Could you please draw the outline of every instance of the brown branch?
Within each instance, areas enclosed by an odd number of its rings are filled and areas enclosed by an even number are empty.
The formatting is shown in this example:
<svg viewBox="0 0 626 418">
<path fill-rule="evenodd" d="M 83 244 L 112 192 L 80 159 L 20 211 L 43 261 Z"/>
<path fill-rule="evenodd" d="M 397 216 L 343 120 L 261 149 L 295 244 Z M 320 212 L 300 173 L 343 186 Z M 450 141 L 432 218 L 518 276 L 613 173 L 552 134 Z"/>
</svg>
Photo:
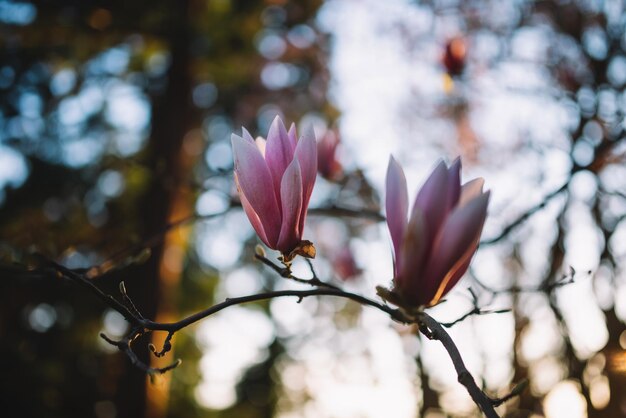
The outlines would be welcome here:
<svg viewBox="0 0 626 418">
<path fill-rule="evenodd" d="M 205 309 L 176 322 L 168 323 L 159 323 L 146 320 L 142 323 L 147 329 L 154 330 L 175 332 L 231 306 L 281 297 L 296 297 L 300 302 L 304 297 L 317 296 L 333 296 L 352 300 L 358 303 L 378 309 L 386 313 L 394 320 L 404 324 L 408 324 L 413 322 L 408 318 L 399 310 L 357 294 L 335 289 L 330 289 L 318 288 L 307 290 L 287 290 L 267 292 L 234 298 L 228 298 L 222 302 Z"/>
<path fill-rule="evenodd" d="M 124 267 L 131 263 L 143 260 L 145 255 L 150 255 L 150 250 L 160 244 L 168 233 L 175 229 L 198 220 L 206 220 L 225 215 L 232 207 L 232 205 L 221 212 L 213 214 L 205 215 L 191 214 L 175 221 L 168 223 L 159 230 L 140 242 L 117 251 L 100 264 L 91 267 L 87 270 L 86 274 L 89 279 L 96 279 L 119 267 Z"/>
<path fill-rule="evenodd" d="M 308 210 L 308 214 L 313 215 L 334 216 L 356 218 L 364 218 L 379 222 L 386 221 L 385 217 L 377 211 L 369 209 L 350 208 L 334 204 L 324 207 L 312 208 Z"/>
<path fill-rule="evenodd" d="M 290 267 L 282 267 L 270 260 L 260 253 L 256 253 L 254 258 L 272 269 L 282 277 L 304 284 L 312 286 L 332 289 L 337 290 L 342 290 L 338 287 L 326 282 L 321 281 L 318 277 L 313 267 L 312 263 L 309 259 L 305 259 L 309 266 L 313 275 L 312 279 L 304 279 L 294 276 L 291 271 Z"/>
<path fill-rule="evenodd" d="M 179 227 L 201 220 L 206 220 L 225 215 L 232 209 L 241 208 L 241 202 L 235 199 L 231 199 L 227 208 L 220 212 L 206 215 L 192 214 L 167 224 L 158 231 L 139 242 L 117 251 L 110 256 L 104 261 L 87 269 L 86 272 L 87 279 L 98 279 L 102 276 L 111 271 L 121 267 L 125 267 L 129 264 L 141 262 L 145 257 L 150 255 L 150 250 L 162 242 L 166 234 Z M 308 213 L 314 215 L 349 217 L 370 219 L 376 221 L 384 221 L 385 217 L 376 211 L 368 209 L 350 208 L 333 204 L 325 207 L 314 208 L 308 209 Z"/>
<path fill-rule="evenodd" d="M 453 363 L 457 374 L 458 382 L 465 387 L 474 402 L 481 410 L 487 418 L 499 418 L 494 406 L 493 400 L 486 395 L 479 387 L 466 367 L 458 349 L 450 336 L 445 330 L 443 326 L 426 313 L 422 312 L 418 317 L 420 330 L 428 339 L 440 341 L 446 350 Z"/>
<path fill-rule="evenodd" d="M 554 276 L 549 276 L 538 285 L 534 286 L 521 286 L 515 285 L 503 288 L 496 289 L 486 284 L 476 276 L 475 272 L 470 269 L 470 274 L 473 280 L 484 290 L 494 296 L 496 295 L 508 293 L 508 294 L 529 293 L 544 293 L 548 294 L 561 287 L 574 283 L 576 275 L 578 274 L 574 268 L 570 266 L 568 272 L 563 274 L 557 278 L 551 278 Z M 593 271 L 586 271 L 585 274 L 590 275 Z"/>
<path fill-rule="evenodd" d="M 156 356 L 164 356 L 171 348 L 171 339 L 176 332 L 205 318 L 231 306 L 281 297 L 294 297 L 301 301 L 304 297 L 317 296 L 330 296 L 352 300 L 360 304 L 375 308 L 387 314 L 392 319 L 403 324 L 418 323 L 423 334 L 429 338 L 440 341 L 454 364 L 458 380 L 466 389 L 474 401 L 488 418 L 499 417 L 493 406 L 505 400 L 494 400 L 488 397 L 477 385 L 474 379 L 467 369 L 457 347 L 442 325 L 424 312 L 420 312 L 414 317 L 409 317 L 401 310 L 354 293 L 344 291 L 335 287 L 321 287 L 314 283 L 315 289 L 274 291 L 227 299 L 222 302 L 177 321 L 168 323 L 155 322 L 139 316 L 139 313 L 106 294 L 82 275 L 55 263 L 50 262 L 60 276 L 86 287 L 108 306 L 122 314 L 133 326 L 130 332 L 120 340 L 114 340 L 101 333 L 101 337 L 127 355 L 132 364 L 151 375 L 166 372 L 178 366 L 181 361 L 177 360 L 168 366 L 161 368 L 152 368 L 140 360 L 132 349 L 132 342 L 149 331 L 163 331 L 168 332 L 163 348 L 158 352 L 153 345 L 149 350 Z M 290 274 L 269 260 L 257 254 L 258 259 L 281 275 Z M 123 291 L 123 300 L 130 299 Z M 299 279 L 310 285 L 310 280 Z M 314 273 L 314 279 L 318 278 Z"/>
<path fill-rule="evenodd" d="M 569 178 L 562 186 L 547 195 L 538 203 L 527 210 L 517 218 L 502 229 L 500 233 L 493 237 L 485 239 L 480 242 L 480 245 L 485 246 L 494 244 L 500 241 L 507 236 L 535 213 L 546 206 L 550 201 L 568 188 L 569 182 Z"/>
<path fill-rule="evenodd" d="M 127 356 L 133 365 L 137 367 L 141 370 L 150 375 L 161 374 L 173 369 L 181 364 L 182 360 L 178 359 L 169 365 L 161 368 L 155 368 L 151 367 L 139 359 L 132 349 L 132 342 L 141 336 L 146 332 L 143 328 L 135 327 L 123 338 L 120 340 L 114 340 L 108 337 L 103 333 L 99 334 L 101 338 L 108 343 L 115 346 Z M 155 355 L 159 356 L 156 352 Z"/>
<path fill-rule="evenodd" d="M 56 274 L 80 285 L 84 287 L 88 290 L 104 303 L 121 314 L 131 325 L 136 326 L 140 325 L 143 319 L 132 311 L 128 307 L 111 296 L 106 294 L 99 289 L 90 279 L 86 278 L 84 274 L 77 273 L 53 261 L 44 258 L 44 263 L 55 270 Z"/>
<path fill-rule="evenodd" d="M 475 306 L 475 307 L 457 319 L 453 321 L 449 322 L 440 322 L 441 325 L 446 328 L 450 328 L 455 325 L 463 321 L 469 317 L 473 315 L 482 316 L 480 315 L 497 314 L 506 313 L 511 312 L 511 309 L 487 310 L 480 309 L 479 307 Z"/>
<path fill-rule="evenodd" d="M 472 300 L 472 309 L 460 317 L 453 321 L 445 323 L 444 322 L 440 322 L 441 325 L 447 328 L 449 328 L 461 322 L 469 317 L 473 315 L 482 315 L 495 314 L 506 313 L 511 311 L 510 309 L 490 310 L 484 310 L 479 306 L 478 299 L 473 289 L 469 288 L 468 290 L 470 293 Z"/>
<path fill-rule="evenodd" d="M 546 206 L 552 199 L 568 189 L 572 176 L 576 173 L 583 170 L 591 170 L 596 176 L 603 166 L 602 162 L 611 151 L 626 138 L 622 135 L 616 141 L 609 141 L 605 140 L 601 142 L 594 147 L 594 160 L 584 167 L 574 163 L 571 168 L 568 178 L 562 186 L 546 195 L 541 201 L 527 210 L 516 219 L 503 228 L 501 232 L 495 236 L 481 241 L 479 245 L 491 245 L 500 241 L 529 218 L 535 213 Z M 624 197 L 626 196 L 622 193 L 617 191 L 609 193 Z M 585 124 L 579 123 L 579 129 Z M 578 134 L 572 136 L 576 138 Z M 572 156 L 572 161 L 576 160 Z"/>
</svg>

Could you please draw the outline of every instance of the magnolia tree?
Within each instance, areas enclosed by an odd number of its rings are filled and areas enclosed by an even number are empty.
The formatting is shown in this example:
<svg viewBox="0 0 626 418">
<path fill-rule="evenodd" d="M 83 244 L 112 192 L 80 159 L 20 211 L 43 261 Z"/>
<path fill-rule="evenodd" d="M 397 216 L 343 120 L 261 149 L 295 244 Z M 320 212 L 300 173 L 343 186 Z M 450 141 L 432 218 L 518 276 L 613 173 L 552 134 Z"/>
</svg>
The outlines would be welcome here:
<svg viewBox="0 0 626 418">
<path fill-rule="evenodd" d="M 299 138 L 293 123 L 288 131 L 280 117 L 275 117 L 266 138 L 254 137 L 244 128 L 241 136 L 233 133 L 234 177 L 240 204 L 263 246 L 257 245 L 254 257 L 284 279 L 307 285 L 308 289 L 270 291 L 231 298 L 174 322 L 158 322 L 143 316 L 121 282 L 119 298 L 106 294 L 96 286 L 89 276 L 48 261 L 58 274 L 89 289 L 105 303 L 122 315 L 130 325 L 130 330 L 121 340 L 113 339 L 103 333 L 101 338 L 126 354 L 134 365 L 150 375 L 166 373 L 180 365 L 180 359 L 164 367 L 153 367 L 135 353 L 135 341 L 144 334 L 161 331 L 168 333 L 161 348 L 150 343 L 150 351 L 157 357 L 162 357 L 172 350 L 172 340 L 177 331 L 232 306 L 268 299 L 290 297 L 300 300 L 309 297 L 345 298 L 374 309 L 405 326 L 417 325 L 416 330 L 428 339 L 438 341 L 446 350 L 462 385 L 486 417 L 498 417 L 497 407 L 518 394 L 526 387 L 522 381 L 506 396 L 494 397 L 483 391 L 466 367 L 462 355 L 446 329 L 471 315 L 507 312 L 483 310 L 475 300 L 473 310 L 449 324 L 438 322 L 428 313 L 428 309 L 440 304 L 467 271 L 479 246 L 482 229 L 487 215 L 490 193 L 483 191 L 483 179 L 479 178 L 461 184 L 461 160 L 457 158 L 449 167 L 442 161 L 438 163 L 417 194 L 413 205 L 409 206 L 407 184 L 402 166 L 390 155 L 386 179 L 385 215 L 352 209 L 351 216 L 360 216 L 386 218 L 394 263 L 389 287 L 377 287 L 377 299 L 341 289 L 335 281 L 318 277 L 312 260 L 316 257 L 315 243 L 304 239 L 309 202 L 316 180 L 318 170 L 335 178 L 341 169 L 334 152 L 337 144 L 336 138 L 317 140 L 311 129 Z M 307 260 L 312 277 L 306 278 L 294 275 L 291 264 L 300 256 Z M 344 259 L 344 268 L 339 268 L 336 274 L 347 277 Z M 277 252 L 269 256 L 264 247 Z M 332 207 L 324 210 L 331 211 L 340 209 Z"/>
<path fill-rule="evenodd" d="M 25 31 L 16 31 L 0 73 L 1 106 L 0 187 L 9 179 L 16 188 L 0 195 L 0 272 L 16 282 L 4 280 L 0 313 L 4 367 L 13 378 L 0 385 L 7 398 L 42 393 L 38 407 L 83 416 L 97 405 L 96 415 L 165 417 L 169 395 L 177 416 L 192 416 L 207 383 L 232 389 L 231 404 L 209 405 L 227 416 L 383 416 L 404 399 L 408 405 L 399 416 L 480 412 L 487 416 L 532 413 L 550 415 L 568 405 L 592 418 L 622 414 L 624 396 L 624 297 L 619 277 L 624 267 L 624 86 L 626 82 L 623 9 L 617 2 L 484 2 L 326 1 L 318 13 L 318 2 L 182 2 L 180 8 L 158 1 L 127 5 L 42 7 L 13 2 L 0 11 L 0 20 L 22 17 Z M 355 403 L 328 385 L 337 369 L 359 384 L 360 409 L 316 413 L 309 405 Z M 355 352 L 375 369 L 370 375 L 362 363 L 341 362 L 320 381 L 308 378 L 326 366 L 323 349 L 342 359 Z M 251 312 L 271 329 L 257 345 L 226 341 L 224 334 L 262 333 Z M 69 382 L 93 386 L 81 400 Z M 207 363 L 218 345 L 230 355 Z M 211 378 L 238 368 L 229 382 Z M 83 288 L 101 300 L 98 305 L 82 295 Z M 39 30 L 28 33 L 37 10 Z M 171 385 L 147 385 L 146 376 Z M 249 388 L 262 388 L 246 399 Z M 557 402 L 565 390 L 571 398 Z"/>
</svg>

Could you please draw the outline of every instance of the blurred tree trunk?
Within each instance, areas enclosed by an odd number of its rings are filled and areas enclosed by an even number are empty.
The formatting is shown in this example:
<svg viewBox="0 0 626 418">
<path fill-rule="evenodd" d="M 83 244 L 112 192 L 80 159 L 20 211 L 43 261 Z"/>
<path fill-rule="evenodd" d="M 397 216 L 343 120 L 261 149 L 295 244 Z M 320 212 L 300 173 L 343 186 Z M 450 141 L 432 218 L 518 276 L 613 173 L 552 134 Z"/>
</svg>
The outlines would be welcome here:
<svg viewBox="0 0 626 418">
<path fill-rule="evenodd" d="M 416 357 L 416 361 L 419 371 L 419 376 L 422 395 L 422 401 L 419 410 L 419 417 L 424 417 L 429 410 L 434 411 L 440 411 L 441 407 L 439 403 L 439 394 L 429 386 L 429 375 L 424 366 L 420 352 Z M 419 335 L 420 345 L 424 344 L 427 340 L 421 335 Z"/>
<path fill-rule="evenodd" d="M 529 379 L 528 368 L 520 358 L 520 350 L 523 330 L 528 326 L 529 322 L 528 318 L 521 313 L 519 308 L 520 304 L 519 298 L 519 294 L 513 292 L 513 310 L 515 317 L 515 335 L 513 347 L 513 358 L 514 374 L 512 380 L 514 385 L 524 380 Z M 508 417 L 520 417 L 526 414 L 530 414 L 534 411 L 541 410 L 540 400 L 533 396 L 530 390 L 525 390 L 510 404 L 515 406 L 505 415 Z"/>
<path fill-rule="evenodd" d="M 609 340 L 602 352 L 605 355 L 607 363 L 605 369 L 605 373 L 609 380 L 610 394 L 610 399 L 608 405 L 601 410 L 597 410 L 590 405 L 588 408 L 588 418 L 613 417 L 621 417 L 626 416 L 625 404 L 626 396 L 626 376 L 625 372 L 626 357 L 623 349 L 620 344 L 620 337 L 624 331 L 624 325 L 616 315 L 614 309 L 610 309 L 605 312 L 609 336 Z"/>
<path fill-rule="evenodd" d="M 190 95 L 191 86 L 189 49 L 190 41 L 188 12 L 189 0 L 182 0 L 177 2 L 171 2 L 169 8 L 169 24 L 163 28 L 165 35 L 165 41 L 169 43 L 171 54 L 171 62 L 167 77 L 167 85 L 164 94 L 152 98 L 152 130 L 148 152 L 147 164 L 152 176 L 144 198 L 141 212 L 143 225 L 142 236 L 149 237 L 164 233 L 177 198 L 177 184 L 183 176 L 180 158 L 183 139 L 190 125 L 191 104 Z M 161 268 L 164 253 L 165 243 L 161 242 L 154 246 L 149 260 L 126 277 L 128 291 L 143 315 L 149 318 L 157 318 L 163 306 L 172 307 L 164 300 L 173 296 L 164 292 L 164 280 Z M 147 386 L 149 380 L 145 373 L 126 362 L 126 368 L 121 376 L 117 401 L 119 417 L 126 418 L 157 418 L 165 412 L 162 408 L 148 408 Z M 135 343 L 135 350 L 141 359 L 150 362 L 146 338 Z M 160 406 L 166 405 L 167 399 Z"/>
<path fill-rule="evenodd" d="M 568 371 L 568 378 L 580 384 L 580 391 L 585 399 L 588 409 L 591 408 L 590 392 L 583 379 L 583 373 L 586 366 L 586 361 L 578 358 L 570 335 L 568 325 L 557 300 L 556 288 L 549 288 L 545 291 L 549 306 L 556 320 L 562 335 L 564 347 L 563 359 Z M 544 279 L 542 284 L 547 285 L 559 279 L 564 266 L 565 256 L 565 243 L 566 227 L 565 220 L 566 210 L 564 209 L 557 218 L 558 230 L 557 237 L 550 252 L 550 268 Z M 564 207 L 565 209 L 569 204 L 569 200 Z M 570 197 L 568 194 L 568 201 Z"/>
</svg>

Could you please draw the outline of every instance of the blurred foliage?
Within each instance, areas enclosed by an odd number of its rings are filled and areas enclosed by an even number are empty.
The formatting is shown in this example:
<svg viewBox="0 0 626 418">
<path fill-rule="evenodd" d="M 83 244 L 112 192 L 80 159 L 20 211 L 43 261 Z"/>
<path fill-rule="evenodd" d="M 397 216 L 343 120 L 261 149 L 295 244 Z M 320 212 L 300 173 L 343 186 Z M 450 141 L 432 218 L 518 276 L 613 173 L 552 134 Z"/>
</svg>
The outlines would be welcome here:
<svg viewBox="0 0 626 418">
<path fill-rule="evenodd" d="M 70 285 L 48 277 L 34 277 L 27 270 L 38 263 L 28 255 L 39 253 L 81 270 L 99 265 L 97 283 L 114 295 L 119 281 L 126 280 L 131 294 L 150 293 L 148 283 L 158 283 L 159 277 L 142 266 L 162 260 L 164 233 L 177 215 L 194 215 L 193 201 L 202 192 L 204 179 L 230 167 L 229 155 L 221 156 L 214 166 L 195 162 L 210 144 L 228 144 L 230 131 L 242 123 L 254 130 L 260 108 L 268 103 L 290 110 L 292 117 L 323 106 L 325 93 L 310 94 L 310 82 L 321 69 L 310 38 L 305 48 L 289 47 L 281 58 L 290 63 L 290 78 L 269 89 L 259 75 L 270 60 L 259 54 L 258 43 L 264 33 L 283 36 L 293 27 L 308 29 L 307 36 L 316 36 L 308 24 L 318 7 L 318 2 L 191 1 L 87 2 L 0 2 L 0 20 L 6 24 L 0 30 L 0 146 L 9 187 L 4 190 L 0 212 L 1 257 L 3 261 L 2 302 L 2 366 L 9 377 L 0 384 L 2 405 L 13 404 L 23 417 L 134 416 L 145 407 L 142 377 L 130 379 L 128 373 L 137 373 L 125 358 L 97 338 L 104 322 L 108 335 L 106 309 Z M 169 417 L 207 416 L 207 410 L 197 406 L 193 391 L 199 380 L 197 365 L 200 353 L 191 331 L 176 336 L 176 352 L 185 362 L 173 377 Z M 179 289 L 169 297 L 183 314 L 197 310 L 210 304 L 219 273 L 190 253 L 178 262 L 182 280 Z M 259 388 L 259 378 L 268 381 L 261 390 L 271 392 L 270 362 L 258 369 L 250 384 Z M 146 316 L 158 311 L 158 301 L 135 299 Z M 252 398 L 244 380 L 241 384 L 240 403 L 247 404 Z M 238 406 L 218 416 L 242 416 Z M 245 416 L 269 416 L 261 409 Z M 152 411 L 153 416 L 164 416 L 164 412 Z"/>
</svg>

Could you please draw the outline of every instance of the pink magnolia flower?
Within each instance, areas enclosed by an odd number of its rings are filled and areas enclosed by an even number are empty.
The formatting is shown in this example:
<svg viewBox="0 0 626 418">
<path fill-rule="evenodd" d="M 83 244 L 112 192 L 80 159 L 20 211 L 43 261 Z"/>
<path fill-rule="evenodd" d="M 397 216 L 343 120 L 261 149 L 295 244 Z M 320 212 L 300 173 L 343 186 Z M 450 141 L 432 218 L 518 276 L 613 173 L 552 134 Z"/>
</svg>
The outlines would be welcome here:
<svg viewBox="0 0 626 418">
<path fill-rule="evenodd" d="M 362 271 L 357 264 L 352 251 L 346 242 L 345 245 L 332 256 L 332 265 L 334 270 L 341 279 L 346 282 L 353 280 L 362 273 Z"/>
<path fill-rule="evenodd" d="M 461 186 L 460 181 L 461 162 L 459 158 L 448 168 L 443 161 L 437 165 L 418 193 L 408 220 L 408 200 L 406 180 L 402 169 L 392 156 L 388 166 L 386 182 L 386 204 L 387 222 L 393 243 L 394 261 L 394 281 L 393 296 L 399 299 L 400 304 L 411 307 L 434 306 L 458 282 L 468 268 L 473 255 L 477 249 L 486 215 L 490 192 L 483 192 L 483 178 L 475 179 Z"/>
<path fill-rule="evenodd" d="M 288 262 L 297 254 L 314 257 L 314 249 L 310 242 L 301 240 L 309 201 L 315 183 L 317 164 L 317 151 L 314 133 L 310 130 L 298 140 L 294 125 L 287 131 L 281 119 L 277 115 L 270 127 L 266 141 L 262 138 L 253 139 L 244 127 L 242 136 L 232 135 L 232 143 L 234 158 L 234 171 L 235 179 L 244 211 L 261 240 L 269 247 L 282 252 L 284 261 Z"/>
<path fill-rule="evenodd" d="M 342 174 L 342 167 L 336 158 L 336 153 L 337 147 L 340 141 L 336 132 L 332 130 L 328 130 L 321 140 L 317 143 L 318 153 L 318 172 L 325 178 L 329 180 L 335 180 Z"/>
</svg>

